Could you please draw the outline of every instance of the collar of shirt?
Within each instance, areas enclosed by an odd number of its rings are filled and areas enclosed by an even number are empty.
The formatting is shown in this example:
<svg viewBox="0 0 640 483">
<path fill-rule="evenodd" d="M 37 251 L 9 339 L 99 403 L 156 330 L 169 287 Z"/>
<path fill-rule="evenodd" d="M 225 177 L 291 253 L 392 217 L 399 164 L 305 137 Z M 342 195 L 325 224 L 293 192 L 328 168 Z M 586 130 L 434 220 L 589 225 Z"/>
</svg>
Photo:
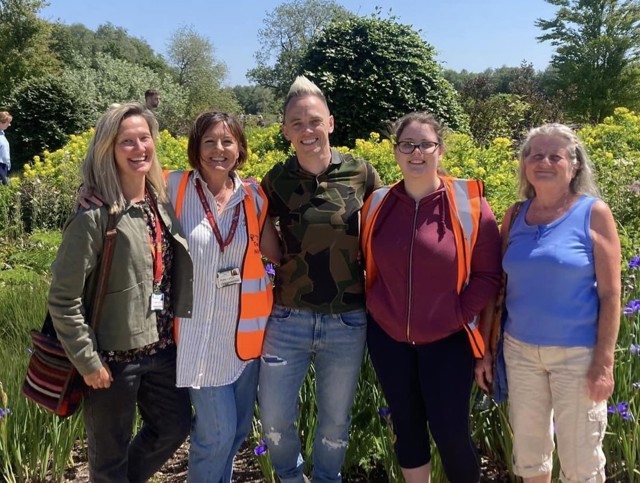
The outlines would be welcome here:
<svg viewBox="0 0 640 483">
<path fill-rule="evenodd" d="M 234 186 L 233 192 L 230 201 L 238 197 L 242 200 L 246 194 L 246 188 L 242 180 L 235 169 L 234 171 L 230 172 L 230 177 L 232 178 Z M 193 175 L 190 180 L 191 183 L 195 184 L 195 179 L 200 179 L 204 189 L 205 189 L 205 193 L 211 194 L 212 195 L 201 173 L 197 170 L 193 170 Z"/>
<path fill-rule="evenodd" d="M 294 155 L 289 158 L 285 164 L 286 169 L 294 173 L 301 174 L 313 177 L 318 177 L 315 175 L 313 175 L 304 170 L 300 165 L 297 155 Z M 335 169 L 337 169 L 342 165 L 343 159 L 342 154 L 335 150 L 331 148 L 331 154 L 332 154 L 330 163 L 326 170 L 318 176 L 325 174 Z"/>
</svg>

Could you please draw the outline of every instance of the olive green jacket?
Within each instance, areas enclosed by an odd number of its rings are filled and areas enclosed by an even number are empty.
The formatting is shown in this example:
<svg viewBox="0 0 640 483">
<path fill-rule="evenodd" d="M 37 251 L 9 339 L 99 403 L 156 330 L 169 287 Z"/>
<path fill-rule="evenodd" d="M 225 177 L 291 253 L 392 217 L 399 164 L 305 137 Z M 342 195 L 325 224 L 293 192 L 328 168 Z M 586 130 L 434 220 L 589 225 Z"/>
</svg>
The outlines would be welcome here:
<svg viewBox="0 0 640 483">
<path fill-rule="evenodd" d="M 57 334 L 71 361 L 82 375 L 88 375 L 103 366 L 97 351 L 128 350 L 142 347 L 158 340 L 156 312 L 150 310 L 150 298 L 153 286 L 153 265 L 147 228 L 142 209 L 135 205 L 129 205 L 117 217 L 117 234 L 110 273 L 97 331 L 92 331 L 85 318 L 90 315 L 99 276 L 101 255 L 108 221 L 108 212 L 106 207 L 95 207 L 73 214 L 65 224 L 61 245 L 52 267 L 53 276 L 49 293 L 49 309 Z M 172 271 L 173 308 L 176 316 L 191 318 L 193 269 L 186 240 L 170 203 L 158 203 L 159 214 L 172 237 L 174 252 Z"/>
</svg>

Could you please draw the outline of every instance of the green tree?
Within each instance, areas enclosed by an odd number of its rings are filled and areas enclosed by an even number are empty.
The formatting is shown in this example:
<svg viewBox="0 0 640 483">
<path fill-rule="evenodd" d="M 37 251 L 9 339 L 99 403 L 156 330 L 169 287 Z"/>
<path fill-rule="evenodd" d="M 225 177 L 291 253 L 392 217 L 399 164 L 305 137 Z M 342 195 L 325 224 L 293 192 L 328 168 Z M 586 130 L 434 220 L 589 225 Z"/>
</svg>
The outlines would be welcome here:
<svg viewBox="0 0 640 483">
<path fill-rule="evenodd" d="M 333 0 L 291 0 L 280 5 L 266 15 L 263 21 L 264 27 L 258 31 L 258 38 L 262 48 L 254 55 L 258 66 L 248 71 L 247 77 L 263 87 L 274 88 L 277 97 L 284 98 L 298 70 L 299 64 L 306 48 L 314 36 L 331 23 L 343 21 L 353 16 L 350 12 Z"/>
<path fill-rule="evenodd" d="M 0 0 L 0 87 L 0 103 L 5 103 L 18 84 L 27 79 L 57 72 L 61 66 L 55 55 L 49 50 L 51 25 L 37 17 L 38 12 L 48 4 L 43 0 Z"/>
<path fill-rule="evenodd" d="M 452 86 L 443 76 L 442 68 L 434 59 L 435 49 L 423 40 L 411 27 L 397 23 L 394 19 L 387 19 L 354 17 L 348 20 L 328 26 L 309 47 L 302 61 L 300 72 L 309 76 L 325 93 L 332 113 L 337 121 L 332 139 L 335 144 L 352 145 L 357 138 L 368 139 L 371 132 L 387 133 L 389 123 L 408 112 L 416 110 L 428 110 L 453 129 L 466 129 L 467 123 L 456 93 Z"/>
<path fill-rule="evenodd" d="M 275 98 L 273 89 L 260 86 L 238 86 L 233 87 L 233 92 L 245 114 L 277 114 L 282 107 Z"/>
<path fill-rule="evenodd" d="M 129 35 L 125 29 L 108 23 L 99 26 L 95 32 L 80 24 L 65 25 L 60 23 L 53 24 L 51 49 L 67 66 L 75 66 L 78 61 L 79 57 L 90 59 L 102 53 L 107 54 L 116 59 L 124 60 L 137 65 L 141 65 L 161 74 L 165 74 L 171 72 L 169 65 L 160 55 L 156 54 L 146 41 Z"/>
<path fill-rule="evenodd" d="M 67 140 L 69 135 L 78 133 L 88 128 L 92 120 L 92 111 L 91 106 L 87 99 L 79 95 L 78 87 L 68 82 L 65 78 L 58 75 L 45 75 L 26 80 L 18 86 L 9 101 L 10 110 L 14 118 L 12 125 L 13 134 L 12 159 L 16 161 L 16 167 L 20 167 L 34 156 L 40 154 L 45 150 L 54 150 L 62 147 Z"/>
<path fill-rule="evenodd" d="M 545 93 L 542 86 L 542 74 L 535 71 L 532 64 L 524 62 L 518 67 L 502 67 L 498 69 L 488 69 L 481 73 L 467 73 L 459 75 L 449 72 L 445 75 L 457 82 L 462 105 L 469 118 L 470 131 L 478 144 L 483 145 L 488 143 L 495 137 L 506 137 L 518 142 L 527 130 L 537 125 L 563 119 L 556 99 L 550 99 Z"/>
<path fill-rule="evenodd" d="M 191 119 L 187 113 L 187 100 L 185 91 L 178 86 L 170 74 L 159 74 L 148 67 L 141 66 L 122 59 L 117 59 L 105 53 L 99 53 L 92 59 L 80 57 L 78 66 L 64 70 L 63 76 L 69 85 L 74 87 L 74 95 L 90 106 L 90 115 L 87 126 L 92 125 L 99 116 L 110 104 L 134 101 L 144 102 L 144 91 L 152 86 L 161 92 L 162 100 L 159 107 L 154 112 L 159 121 L 161 129 L 167 129 L 174 133 L 185 133 Z"/>
<path fill-rule="evenodd" d="M 192 117 L 203 111 L 213 109 L 222 110 L 230 112 L 239 112 L 240 108 L 231 91 L 222 89 L 222 84 L 227 73 L 227 69 L 224 63 L 217 61 L 214 56 L 214 49 L 211 42 L 197 33 L 192 27 L 182 27 L 174 32 L 170 39 L 167 51 L 169 62 L 174 69 L 178 85 L 187 91 L 187 114 Z"/>
<path fill-rule="evenodd" d="M 550 43 L 557 48 L 551 62 L 555 75 L 552 82 L 553 89 L 566 94 L 565 108 L 568 115 L 578 121 L 598 122 L 612 113 L 616 106 L 635 107 L 639 106 L 638 95 L 638 84 L 640 80 L 637 64 L 640 52 L 640 2 L 636 0 L 545 0 L 550 4 L 558 6 L 555 18 L 550 20 L 538 19 L 535 25 L 545 32 L 537 40 Z"/>
</svg>

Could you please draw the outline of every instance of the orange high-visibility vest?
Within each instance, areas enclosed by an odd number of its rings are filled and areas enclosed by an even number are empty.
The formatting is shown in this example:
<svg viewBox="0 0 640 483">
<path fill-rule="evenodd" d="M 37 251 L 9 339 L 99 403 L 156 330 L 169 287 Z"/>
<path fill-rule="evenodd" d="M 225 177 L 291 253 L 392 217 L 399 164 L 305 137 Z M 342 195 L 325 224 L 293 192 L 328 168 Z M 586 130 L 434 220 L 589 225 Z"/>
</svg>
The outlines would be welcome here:
<svg viewBox="0 0 640 483">
<path fill-rule="evenodd" d="M 481 211 L 481 200 L 483 196 L 484 186 L 481 181 L 460 179 L 449 177 L 440 177 L 444 184 L 451 216 L 457 256 L 457 292 L 460 293 L 467 284 L 469 280 L 471 269 L 471 258 L 477 237 Z M 366 285 L 367 289 L 371 287 L 377 275 L 377 268 L 372 252 L 371 237 L 377 216 L 390 191 L 390 187 L 384 187 L 377 190 L 369 196 L 362 209 L 361 248 L 365 257 Z M 485 345 L 478 326 L 478 316 L 464 325 L 467 332 L 475 358 L 483 357 L 485 350 Z"/>
<path fill-rule="evenodd" d="M 267 198 L 260 186 L 251 183 L 243 182 L 247 193 L 243 200 L 243 207 L 246 221 L 248 241 L 247 247 L 241 269 L 242 275 L 235 346 L 238 357 L 242 360 L 255 359 L 261 355 L 266 325 L 273 305 L 273 294 L 272 285 L 263 263 L 260 248 L 260 238 L 267 216 Z M 192 171 L 177 172 L 181 176 L 175 198 L 173 202 L 177 217 L 180 218 L 188 181 Z M 175 338 L 178 343 L 178 328 L 176 320 Z"/>
</svg>

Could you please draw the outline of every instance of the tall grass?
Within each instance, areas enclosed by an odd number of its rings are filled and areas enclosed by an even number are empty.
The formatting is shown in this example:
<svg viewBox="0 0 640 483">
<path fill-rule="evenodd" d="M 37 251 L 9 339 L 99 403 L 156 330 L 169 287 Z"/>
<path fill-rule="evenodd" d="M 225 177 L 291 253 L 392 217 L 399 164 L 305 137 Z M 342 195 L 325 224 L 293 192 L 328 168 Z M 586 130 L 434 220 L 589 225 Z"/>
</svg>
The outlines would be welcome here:
<svg viewBox="0 0 640 483">
<path fill-rule="evenodd" d="M 38 326 L 43 319 L 46 307 L 47 282 L 41 275 L 26 271 L 20 276 L 13 276 L 8 284 L 6 275 L 0 282 L 3 286 L 0 292 L 0 345 L 0 377 L 6 397 L 4 408 L 9 408 L 11 412 L 5 415 L 0 422 L 0 469 L 7 482 L 44 481 L 48 476 L 53 481 L 61 481 L 65 468 L 69 465 L 71 452 L 74 442 L 84 433 L 79 416 L 63 420 L 39 408 L 21 395 L 21 388 L 29 356 L 30 340 L 28 335 L 30 329 Z"/>
</svg>

